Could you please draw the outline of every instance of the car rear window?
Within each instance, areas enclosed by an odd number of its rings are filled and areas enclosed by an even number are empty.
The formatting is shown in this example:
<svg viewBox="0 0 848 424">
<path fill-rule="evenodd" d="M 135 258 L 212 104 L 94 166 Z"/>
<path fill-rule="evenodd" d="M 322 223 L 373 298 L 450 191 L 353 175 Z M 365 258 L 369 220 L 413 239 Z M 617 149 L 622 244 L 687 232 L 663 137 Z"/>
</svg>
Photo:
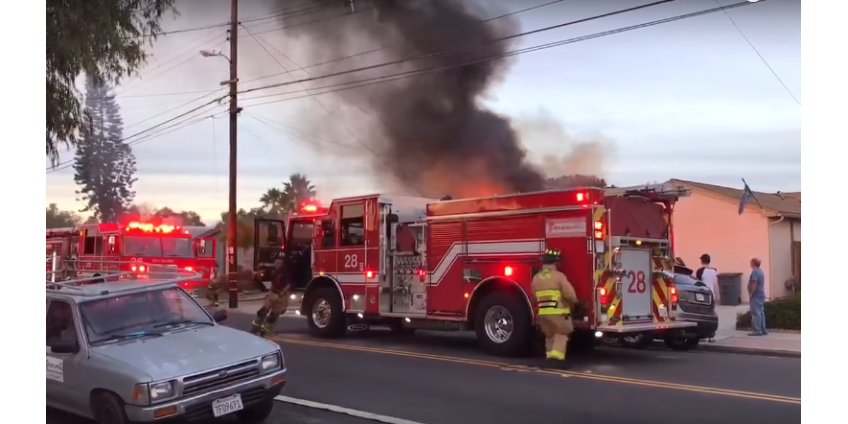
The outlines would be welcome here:
<svg viewBox="0 0 848 424">
<path fill-rule="evenodd" d="M 675 274 L 674 281 L 675 285 L 704 285 L 703 283 L 695 279 L 690 276 L 682 274 Z"/>
</svg>

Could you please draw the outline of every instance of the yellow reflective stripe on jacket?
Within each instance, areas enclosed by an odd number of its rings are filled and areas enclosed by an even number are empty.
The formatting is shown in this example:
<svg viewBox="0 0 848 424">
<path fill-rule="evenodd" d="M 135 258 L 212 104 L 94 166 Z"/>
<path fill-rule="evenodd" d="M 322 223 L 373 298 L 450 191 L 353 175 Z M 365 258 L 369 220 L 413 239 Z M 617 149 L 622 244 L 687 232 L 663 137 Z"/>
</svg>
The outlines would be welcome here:
<svg viewBox="0 0 848 424">
<path fill-rule="evenodd" d="M 537 306 L 539 310 L 539 315 L 565 315 L 570 314 L 570 308 L 566 307 L 557 307 L 561 298 L 561 290 L 540 290 L 535 292 L 535 295 L 537 299 Z"/>
</svg>

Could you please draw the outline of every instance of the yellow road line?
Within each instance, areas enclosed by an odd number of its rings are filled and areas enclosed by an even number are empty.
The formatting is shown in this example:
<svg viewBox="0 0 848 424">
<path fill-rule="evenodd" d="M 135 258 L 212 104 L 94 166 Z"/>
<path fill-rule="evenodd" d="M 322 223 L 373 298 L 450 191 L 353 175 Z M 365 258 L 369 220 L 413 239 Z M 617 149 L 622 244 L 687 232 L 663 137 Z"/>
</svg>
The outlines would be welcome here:
<svg viewBox="0 0 848 424">
<path fill-rule="evenodd" d="M 380 348 L 337 343 L 333 343 L 276 336 L 273 340 L 282 343 L 286 343 L 383 354 L 421 359 L 426 359 L 494 368 L 511 371 L 527 372 L 531 371 L 545 374 L 556 375 L 563 377 L 573 377 L 591 380 L 626 384 L 707 394 L 762 400 L 782 403 L 801 404 L 801 398 L 718 388 L 630 378 L 596 374 L 584 372 L 578 372 L 532 367 L 485 360 L 470 359 L 441 355 Z"/>
</svg>

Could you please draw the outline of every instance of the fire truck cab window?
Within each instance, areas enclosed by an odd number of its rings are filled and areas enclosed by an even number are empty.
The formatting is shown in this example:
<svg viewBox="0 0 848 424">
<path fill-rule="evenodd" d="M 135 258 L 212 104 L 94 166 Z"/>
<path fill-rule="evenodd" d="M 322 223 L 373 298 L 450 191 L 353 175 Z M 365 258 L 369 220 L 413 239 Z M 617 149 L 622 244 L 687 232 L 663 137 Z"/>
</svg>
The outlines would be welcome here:
<svg viewBox="0 0 848 424">
<path fill-rule="evenodd" d="M 359 246 L 364 244 L 364 209 L 363 205 L 341 206 L 341 227 L 340 246 Z"/>
<path fill-rule="evenodd" d="M 102 237 L 95 234 L 92 234 L 86 231 L 84 242 L 84 250 L 83 254 L 90 255 L 102 255 L 103 243 Z"/>
<path fill-rule="evenodd" d="M 167 257 L 188 258 L 193 257 L 192 246 L 192 241 L 190 238 L 174 237 L 163 237 L 161 241 L 162 243 L 162 256 Z"/>
<path fill-rule="evenodd" d="M 214 257 L 214 249 L 213 240 L 209 239 L 202 239 L 198 241 L 198 248 L 197 257 L 210 258 Z"/>
<path fill-rule="evenodd" d="M 52 300 L 48 308 L 47 319 L 46 344 L 49 348 L 55 341 L 68 342 L 78 342 L 75 324 L 72 309 L 68 302 Z"/>
<path fill-rule="evenodd" d="M 332 249 L 336 248 L 335 235 L 336 234 L 335 227 L 335 220 L 324 220 L 321 224 L 321 249 Z"/>
<path fill-rule="evenodd" d="M 142 236 L 124 236 L 123 241 L 123 254 L 126 256 L 153 256 L 155 257 L 162 256 L 162 249 L 160 237 Z"/>
</svg>

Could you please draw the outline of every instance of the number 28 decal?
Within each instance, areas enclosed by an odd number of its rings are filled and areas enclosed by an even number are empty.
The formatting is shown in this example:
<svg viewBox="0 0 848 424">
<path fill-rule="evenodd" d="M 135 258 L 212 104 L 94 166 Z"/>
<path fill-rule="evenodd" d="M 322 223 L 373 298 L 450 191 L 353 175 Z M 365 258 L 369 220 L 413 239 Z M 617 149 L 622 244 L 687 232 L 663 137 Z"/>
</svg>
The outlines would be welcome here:
<svg viewBox="0 0 848 424">
<path fill-rule="evenodd" d="M 641 294 L 646 292 L 647 286 L 645 279 L 646 275 L 644 271 L 629 271 L 626 275 L 630 280 L 627 290 L 630 293 L 637 293 Z"/>
<path fill-rule="evenodd" d="M 356 254 L 348 254 L 344 256 L 344 268 L 349 269 L 355 269 L 357 268 L 359 264 L 358 262 L 358 258 Z"/>
</svg>

